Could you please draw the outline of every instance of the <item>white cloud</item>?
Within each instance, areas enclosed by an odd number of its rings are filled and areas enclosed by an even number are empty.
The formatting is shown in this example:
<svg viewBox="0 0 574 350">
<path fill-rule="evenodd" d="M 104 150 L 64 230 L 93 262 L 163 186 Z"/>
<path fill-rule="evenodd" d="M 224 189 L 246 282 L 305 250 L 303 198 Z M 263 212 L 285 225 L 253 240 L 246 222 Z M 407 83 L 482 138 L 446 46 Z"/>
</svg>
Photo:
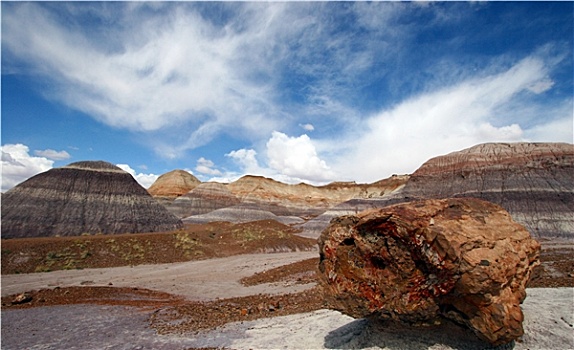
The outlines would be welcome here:
<svg viewBox="0 0 574 350">
<path fill-rule="evenodd" d="M 206 144 L 222 133 L 231 132 L 253 142 L 266 137 L 274 130 L 286 129 L 301 122 L 292 115 L 293 110 L 303 110 L 316 118 L 343 119 L 359 115 L 340 100 L 359 90 L 355 84 L 346 84 L 368 69 L 384 53 L 388 56 L 393 45 L 386 45 L 384 49 L 370 46 L 369 42 L 389 37 L 387 21 L 399 6 L 376 5 L 377 11 L 357 5 L 349 8 L 315 3 L 246 3 L 222 4 L 220 9 L 201 10 L 201 5 L 190 3 L 173 3 L 157 9 L 146 3 L 139 6 L 127 3 L 74 5 L 58 6 L 58 13 L 51 7 L 35 3 L 14 3 L 4 7 L 2 45 L 9 58 L 15 57 L 18 61 L 8 67 L 47 79 L 56 88 L 42 90 L 46 94 L 111 126 L 148 133 L 149 143 L 159 155 L 168 158 L 178 158 L 186 151 Z M 354 34 L 340 31 L 338 19 L 355 13 L 359 16 L 367 15 L 377 20 L 368 25 L 369 33 L 378 32 L 374 40 L 369 36 L 357 39 Z M 311 105 L 284 106 L 285 96 L 291 92 L 283 87 L 290 84 L 294 76 L 307 76 L 312 83 L 303 97 Z M 91 26 L 79 22 L 84 14 L 114 25 Z M 313 125 L 309 123 L 303 126 L 308 132 Z"/>
<path fill-rule="evenodd" d="M 533 126 L 525 132 L 526 139 L 529 141 L 538 142 L 559 142 L 574 143 L 574 117 L 571 115 L 565 117 L 551 121 L 551 122 Z"/>
<path fill-rule="evenodd" d="M 58 88 L 45 92 L 55 99 L 95 117 L 106 124 L 135 131 L 178 131 L 180 136 L 176 144 L 165 141 L 161 137 L 156 140 L 158 152 L 175 158 L 183 151 L 204 145 L 223 130 L 243 130 L 245 135 L 266 135 L 283 123 L 282 114 L 273 103 L 273 61 L 283 59 L 274 48 L 274 36 L 290 36 L 306 23 L 299 21 L 287 23 L 275 16 L 284 7 L 280 4 L 245 4 L 242 11 L 224 27 L 215 26 L 207 19 L 201 16 L 192 4 L 176 4 L 168 6 L 164 16 L 153 16 L 131 13 L 141 8 L 117 5 L 116 21 L 122 23 L 121 28 L 101 28 L 88 32 L 71 30 L 45 7 L 32 3 L 10 5 L 10 15 L 3 16 L 2 47 L 31 66 L 29 71 L 49 78 Z M 105 16 L 100 5 L 90 8 L 96 16 Z M 62 6 L 64 16 L 66 9 L 81 10 L 72 6 Z"/>
<path fill-rule="evenodd" d="M 197 165 L 195 168 L 196 171 L 203 174 L 215 176 L 218 176 L 222 174 L 221 171 L 215 168 L 214 169 L 215 165 L 211 160 L 209 160 L 202 157 L 197 160 Z"/>
<path fill-rule="evenodd" d="M 235 150 L 228 153 L 225 156 L 229 157 L 235 160 L 240 166 L 243 172 L 254 175 L 261 175 L 267 172 L 266 170 L 261 168 L 257 159 L 256 158 L 257 152 L 252 149 L 238 149 L 240 150 Z"/>
<path fill-rule="evenodd" d="M 304 179 L 315 182 L 333 181 L 337 177 L 324 160 L 320 159 L 314 146 L 310 138 L 304 134 L 298 137 L 290 137 L 283 133 L 274 131 L 266 146 L 269 167 L 281 174 L 296 178 Z"/>
<path fill-rule="evenodd" d="M 298 137 L 292 137 L 280 132 L 274 131 L 265 146 L 265 152 L 266 158 L 263 166 L 257 158 L 257 152 L 253 149 L 241 149 L 230 152 L 225 155 L 235 160 L 240 166 L 240 173 L 234 172 L 229 172 L 218 178 L 211 179 L 217 181 L 223 180 L 232 181 L 240 177 L 240 174 L 248 174 L 268 177 L 286 183 L 297 183 L 304 182 L 314 184 L 323 184 L 334 180 L 337 177 L 324 161 L 320 159 L 314 144 L 307 135 L 302 135 Z"/>
<path fill-rule="evenodd" d="M 523 135 L 523 131 L 518 124 L 514 124 L 497 128 L 493 126 L 489 123 L 483 123 L 478 126 L 477 134 L 477 138 L 486 140 L 495 141 L 520 141 Z"/>
<path fill-rule="evenodd" d="M 65 160 L 71 158 L 70 154 L 66 151 L 56 151 L 51 149 L 47 149 L 45 150 L 36 150 L 35 149 L 34 154 L 38 156 L 43 157 L 57 161 L 60 160 Z"/>
<path fill-rule="evenodd" d="M 117 164 L 115 165 L 127 172 L 143 187 L 147 189 L 148 188 L 156 181 L 159 176 L 160 175 L 150 174 L 138 173 L 136 174 L 135 170 L 131 168 L 128 164 Z"/>
<path fill-rule="evenodd" d="M 550 89 L 554 84 L 553 80 L 548 79 L 544 79 L 544 80 L 537 81 L 535 82 L 531 85 L 526 88 L 535 94 L 539 94 L 544 92 Z"/>
<path fill-rule="evenodd" d="M 1 146 L 2 158 L 2 170 L 1 189 L 3 193 L 20 183 L 37 174 L 49 170 L 53 167 L 54 161 L 44 157 L 35 157 L 30 155 L 28 146 L 21 144 L 8 144 Z"/>
<path fill-rule="evenodd" d="M 527 57 L 505 71 L 478 79 L 469 79 L 458 84 L 414 97 L 404 101 L 393 108 L 381 112 L 369 118 L 362 128 L 355 129 L 342 140 L 338 140 L 330 143 L 334 149 L 341 148 L 341 143 L 349 148 L 340 157 L 330 160 L 333 168 L 348 178 L 363 182 L 368 182 L 387 177 L 394 173 L 411 173 L 425 161 L 435 156 L 466 148 L 484 142 L 508 142 L 525 140 L 526 136 L 535 134 L 539 137 L 551 130 L 555 131 L 560 127 L 569 124 L 563 119 L 537 126 L 535 130 L 523 129 L 519 123 L 521 115 L 517 115 L 507 106 L 516 101 L 524 105 L 529 105 L 530 93 L 537 93 L 541 91 L 531 87 L 546 84 L 547 71 L 543 61 L 532 57 Z M 571 138 L 572 128 L 566 128 L 562 133 Z M 516 121 L 505 124 L 506 119 Z M 544 115 L 551 120 L 552 116 Z"/>
<path fill-rule="evenodd" d="M 315 129 L 313 125 L 309 123 L 305 124 L 300 124 L 300 127 L 307 131 L 314 131 Z"/>
</svg>

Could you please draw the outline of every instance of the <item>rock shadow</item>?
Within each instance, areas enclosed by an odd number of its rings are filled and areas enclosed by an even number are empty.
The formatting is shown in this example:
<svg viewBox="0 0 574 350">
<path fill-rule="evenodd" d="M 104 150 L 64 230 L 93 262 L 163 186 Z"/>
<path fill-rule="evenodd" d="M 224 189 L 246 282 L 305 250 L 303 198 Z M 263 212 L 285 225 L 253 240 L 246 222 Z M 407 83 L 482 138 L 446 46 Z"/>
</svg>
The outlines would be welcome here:
<svg viewBox="0 0 574 350">
<path fill-rule="evenodd" d="M 434 326 L 423 326 L 419 327 L 402 325 L 389 321 L 370 319 L 358 319 L 330 332 L 325 338 L 324 347 L 331 349 L 360 349 L 376 347 L 392 350 L 400 350 L 404 349 L 415 350 L 426 350 L 432 347 L 437 349 L 437 345 L 444 345 L 439 349 L 492 350 L 510 350 L 515 348 L 515 342 L 499 346 L 493 346 L 481 340 L 471 331 L 446 320 L 442 324 Z"/>
</svg>

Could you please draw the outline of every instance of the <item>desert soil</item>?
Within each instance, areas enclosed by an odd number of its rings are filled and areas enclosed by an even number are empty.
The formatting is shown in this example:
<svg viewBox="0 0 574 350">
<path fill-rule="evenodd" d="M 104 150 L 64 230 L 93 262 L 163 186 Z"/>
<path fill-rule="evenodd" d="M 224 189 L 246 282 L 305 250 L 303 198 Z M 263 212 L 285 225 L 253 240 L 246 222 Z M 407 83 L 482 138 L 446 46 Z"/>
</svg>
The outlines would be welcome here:
<svg viewBox="0 0 574 350">
<path fill-rule="evenodd" d="M 261 222 L 239 225 L 223 223 L 189 226 L 177 233 L 81 237 L 2 241 L 2 349 L 159 349 L 236 348 L 381 348 L 397 349 L 401 347 L 422 349 L 481 348 L 485 345 L 467 331 L 449 323 L 438 329 L 415 330 L 354 319 L 331 310 L 317 281 L 318 254 L 312 240 L 297 240 L 289 227 L 273 222 Z M 566 242 L 543 242 L 542 263 L 532 278 L 524 306 L 526 335 L 514 345 L 514 349 L 574 348 L 572 315 L 574 311 L 573 244 Z M 437 336 L 445 331 L 453 337 Z M 18 303 L 17 296 L 26 300 Z M 26 273 L 47 270 L 51 272 Z"/>
</svg>

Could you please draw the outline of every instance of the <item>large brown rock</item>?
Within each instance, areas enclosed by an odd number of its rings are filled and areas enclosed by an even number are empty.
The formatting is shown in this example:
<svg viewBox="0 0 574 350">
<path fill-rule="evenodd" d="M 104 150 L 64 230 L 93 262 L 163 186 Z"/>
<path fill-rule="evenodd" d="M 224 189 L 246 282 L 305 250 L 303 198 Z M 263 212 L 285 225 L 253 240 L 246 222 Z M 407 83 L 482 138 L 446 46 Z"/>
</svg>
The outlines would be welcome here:
<svg viewBox="0 0 574 350">
<path fill-rule="evenodd" d="M 469 327 L 481 338 L 493 344 L 507 343 L 521 336 L 523 316 L 520 306 L 525 297 L 525 287 L 533 268 L 538 264 L 540 246 L 523 226 L 514 222 L 506 211 L 497 205 L 477 199 L 454 199 L 430 200 L 405 203 L 336 218 L 320 236 L 320 268 L 336 307 L 345 313 L 355 317 L 379 317 L 414 324 L 435 323 L 445 317 Z"/>
</svg>

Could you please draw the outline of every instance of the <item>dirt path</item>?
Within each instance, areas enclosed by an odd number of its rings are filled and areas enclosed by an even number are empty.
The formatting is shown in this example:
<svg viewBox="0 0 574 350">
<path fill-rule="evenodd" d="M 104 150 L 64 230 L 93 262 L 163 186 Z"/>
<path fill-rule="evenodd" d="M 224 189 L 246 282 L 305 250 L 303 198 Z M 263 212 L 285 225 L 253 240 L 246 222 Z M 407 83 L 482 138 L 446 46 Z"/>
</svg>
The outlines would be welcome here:
<svg viewBox="0 0 574 350">
<path fill-rule="evenodd" d="M 294 252 L 292 253 L 257 254 L 240 255 L 223 258 L 178 263 L 95 269 L 69 270 L 39 273 L 12 275 L 2 275 L 1 279 L 2 283 L 1 294 L 5 296 L 38 289 L 84 285 L 103 286 L 113 285 L 115 287 L 137 287 L 160 291 L 182 296 L 190 300 L 213 300 L 219 298 L 239 297 L 261 293 L 274 294 L 294 293 L 311 288 L 314 284 L 267 283 L 249 287 L 245 287 L 239 283 L 240 279 L 262 271 L 318 256 L 316 252 Z"/>
</svg>

